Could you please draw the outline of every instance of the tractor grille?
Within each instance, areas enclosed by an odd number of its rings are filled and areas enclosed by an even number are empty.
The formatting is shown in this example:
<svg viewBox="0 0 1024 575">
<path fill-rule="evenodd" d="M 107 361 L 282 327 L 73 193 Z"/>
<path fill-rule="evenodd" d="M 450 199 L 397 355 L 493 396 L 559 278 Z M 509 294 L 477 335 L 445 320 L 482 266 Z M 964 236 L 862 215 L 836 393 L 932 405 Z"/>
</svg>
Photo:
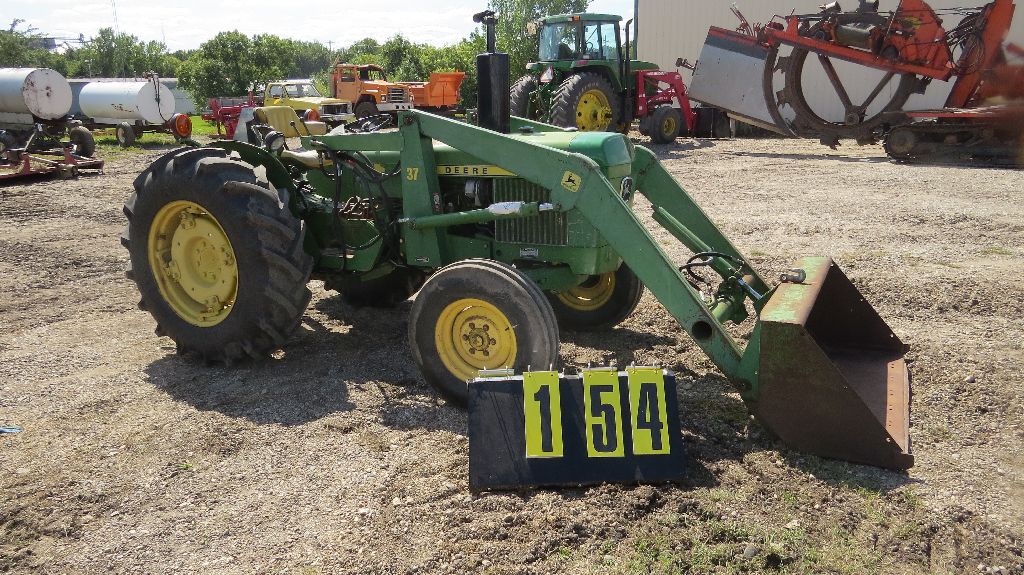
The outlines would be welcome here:
<svg viewBox="0 0 1024 575">
<path fill-rule="evenodd" d="M 563 246 L 568 245 L 568 228 L 565 214 L 560 212 L 542 212 L 536 216 L 496 221 L 495 236 L 497 241 L 538 245 L 550 245 Z M 494 202 L 524 201 L 529 202 L 549 202 L 549 193 L 546 189 L 517 178 L 496 178 L 494 182 Z"/>
<path fill-rule="evenodd" d="M 401 88 L 393 88 L 388 89 L 388 101 L 394 103 L 402 103 L 406 101 L 406 91 Z"/>
</svg>

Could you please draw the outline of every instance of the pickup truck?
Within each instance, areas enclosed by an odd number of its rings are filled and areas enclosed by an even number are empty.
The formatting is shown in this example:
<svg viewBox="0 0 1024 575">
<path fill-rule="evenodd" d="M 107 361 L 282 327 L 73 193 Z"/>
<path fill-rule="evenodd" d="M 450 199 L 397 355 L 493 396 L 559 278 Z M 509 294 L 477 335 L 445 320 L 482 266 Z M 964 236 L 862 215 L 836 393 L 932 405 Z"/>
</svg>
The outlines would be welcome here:
<svg viewBox="0 0 1024 575">
<path fill-rule="evenodd" d="M 325 98 L 308 79 L 300 79 L 269 82 L 265 87 L 262 106 L 287 106 L 293 108 L 305 120 L 319 120 L 332 127 L 356 120 L 352 108 L 352 101 L 344 98 Z"/>
</svg>

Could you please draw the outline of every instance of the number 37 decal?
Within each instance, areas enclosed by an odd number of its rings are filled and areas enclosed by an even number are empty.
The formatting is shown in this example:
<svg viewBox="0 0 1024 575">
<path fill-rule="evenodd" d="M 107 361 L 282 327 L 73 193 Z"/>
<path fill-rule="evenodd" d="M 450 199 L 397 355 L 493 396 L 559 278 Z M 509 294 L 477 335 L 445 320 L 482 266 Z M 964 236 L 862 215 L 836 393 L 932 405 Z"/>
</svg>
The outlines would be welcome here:
<svg viewBox="0 0 1024 575">
<path fill-rule="evenodd" d="M 583 417 L 587 454 L 589 458 L 612 457 L 625 457 L 627 447 L 624 435 L 624 426 L 628 426 L 630 438 L 629 451 L 635 455 L 664 455 L 670 453 L 666 403 L 666 385 L 660 368 L 627 368 L 627 393 L 622 395 L 621 382 L 616 370 L 588 370 L 583 375 Z M 523 375 L 526 454 L 527 458 L 555 458 L 564 456 L 563 439 L 563 417 L 559 378 L 556 372 L 530 372 Z"/>
</svg>

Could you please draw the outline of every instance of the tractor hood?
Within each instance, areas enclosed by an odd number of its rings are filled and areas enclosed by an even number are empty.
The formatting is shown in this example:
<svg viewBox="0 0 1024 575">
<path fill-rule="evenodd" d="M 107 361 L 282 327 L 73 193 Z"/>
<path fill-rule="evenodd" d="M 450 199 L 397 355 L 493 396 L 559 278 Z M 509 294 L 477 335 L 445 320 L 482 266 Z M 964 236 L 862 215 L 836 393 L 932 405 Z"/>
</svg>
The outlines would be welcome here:
<svg viewBox="0 0 1024 575">
<path fill-rule="evenodd" d="M 630 176 L 635 153 L 633 144 L 622 134 L 603 132 L 584 132 L 552 131 L 523 134 L 519 133 L 508 135 L 514 139 L 521 140 L 555 149 L 581 154 L 596 162 L 607 177 L 615 180 Z M 487 164 L 466 151 L 456 149 L 436 141 L 434 148 L 438 175 L 460 177 L 516 177 L 514 173 L 493 165 Z M 398 163 L 400 159 L 400 152 L 388 151 L 384 152 L 365 152 L 366 156 L 383 170 Z M 334 137 L 343 138 L 352 136 L 321 136 L 314 138 L 328 143 Z"/>
<path fill-rule="evenodd" d="M 634 156 L 634 146 L 623 134 L 604 132 L 581 132 L 553 131 L 522 134 L 510 134 L 509 137 L 560 150 L 581 154 L 596 162 L 609 178 L 620 178 L 630 175 Z M 481 162 L 468 153 L 455 149 L 443 144 L 435 144 L 438 166 L 462 166 L 481 167 Z M 471 176 L 477 174 L 459 172 L 447 174 Z M 498 175 L 490 171 L 479 175 Z"/>
</svg>

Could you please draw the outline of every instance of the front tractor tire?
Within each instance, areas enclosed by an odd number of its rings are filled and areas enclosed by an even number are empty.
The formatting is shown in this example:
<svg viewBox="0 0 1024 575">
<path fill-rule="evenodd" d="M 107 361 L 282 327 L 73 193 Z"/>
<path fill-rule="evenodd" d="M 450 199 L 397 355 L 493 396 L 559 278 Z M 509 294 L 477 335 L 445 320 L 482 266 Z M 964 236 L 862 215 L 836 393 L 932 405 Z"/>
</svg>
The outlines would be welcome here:
<svg viewBox="0 0 1024 575">
<path fill-rule="evenodd" d="M 530 368 L 546 370 L 557 364 L 559 336 L 556 317 L 543 293 L 532 280 L 511 266 L 490 260 L 474 259 L 459 262 L 443 268 L 428 279 L 414 301 L 409 320 L 409 337 L 412 354 L 426 380 L 450 401 L 463 406 L 468 398 L 467 381 L 476 377 L 480 370 L 509 367 L 520 373 Z"/>
<path fill-rule="evenodd" d="M 630 316 L 638 305 L 643 294 L 644 286 L 637 276 L 624 263 L 615 271 L 590 277 L 580 285 L 561 292 L 551 292 L 547 296 L 561 328 L 576 331 L 594 331 L 611 328 L 620 323 Z"/>
<path fill-rule="evenodd" d="M 563 81 L 556 91 L 551 104 L 551 123 L 557 126 L 577 128 L 581 131 L 617 131 L 620 125 L 620 112 L 618 103 L 611 85 L 604 77 L 594 73 L 583 73 L 570 76 Z"/>
<path fill-rule="evenodd" d="M 517 80 L 512 86 L 510 90 L 510 111 L 511 115 L 523 118 L 536 119 L 537 115 L 536 110 L 530 116 L 530 101 L 534 93 L 538 87 L 538 83 L 535 77 L 531 75 L 524 75 Z"/>
<path fill-rule="evenodd" d="M 148 311 L 157 322 L 156 334 L 173 338 L 180 354 L 195 353 L 207 362 L 232 363 L 247 357 L 259 359 L 280 348 L 300 321 L 311 295 L 306 285 L 314 262 L 303 250 L 304 223 L 292 215 L 283 197 L 247 163 L 229 158 L 225 150 L 214 148 L 178 149 L 156 160 L 134 182 L 135 191 L 123 208 L 129 224 L 121 240 L 130 253 L 129 278 L 134 280 L 141 294 L 140 308 Z"/>
</svg>

